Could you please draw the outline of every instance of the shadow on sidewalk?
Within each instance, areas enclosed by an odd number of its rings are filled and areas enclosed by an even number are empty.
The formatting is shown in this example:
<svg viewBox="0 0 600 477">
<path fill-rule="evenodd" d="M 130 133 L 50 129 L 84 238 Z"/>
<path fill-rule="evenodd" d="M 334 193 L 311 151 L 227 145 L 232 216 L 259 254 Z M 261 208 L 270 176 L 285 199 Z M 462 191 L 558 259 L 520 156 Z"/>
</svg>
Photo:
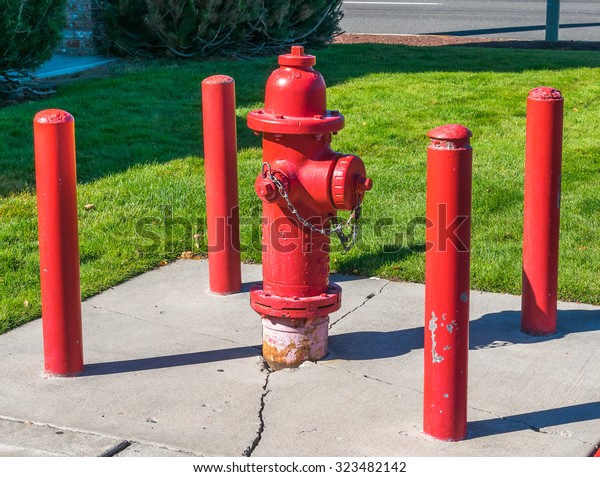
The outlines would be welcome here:
<svg viewBox="0 0 600 477">
<path fill-rule="evenodd" d="M 557 333 L 550 336 L 532 336 L 520 331 L 521 312 L 517 310 L 508 310 L 495 313 L 490 313 L 471 323 L 470 332 L 470 349 L 475 350 L 520 344 L 537 343 L 559 339 L 571 334 L 600 330 L 600 310 L 558 310 L 557 317 Z"/>
<path fill-rule="evenodd" d="M 600 401 L 574 405 L 526 413 L 471 422 L 468 423 L 468 439 L 472 439 L 501 434 L 520 431 L 527 428 L 537 432 L 545 432 L 540 429 L 572 423 L 600 419 Z"/>
<path fill-rule="evenodd" d="M 216 350 L 212 350 L 190 353 L 118 361 L 86 364 L 82 377 L 91 376 L 108 375 L 166 368 L 176 367 L 246 358 L 260 356 L 261 352 L 260 347 L 254 347 L 245 346 L 241 347 Z"/>
<path fill-rule="evenodd" d="M 531 336 L 520 331 L 520 311 L 511 310 L 487 314 L 476 320 L 470 321 L 470 350 L 477 350 L 521 344 L 533 344 L 562 338 L 569 334 L 600 330 L 600 310 L 558 310 L 558 329 L 556 334 L 551 336 Z M 424 332 L 422 327 L 383 332 L 371 331 L 363 331 L 339 334 L 330 336 L 329 341 L 330 353 L 327 359 L 364 360 L 380 359 L 400 356 L 414 350 L 423 348 Z"/>
<path fill-rule="evenodd" d="M 488 314 L 470 323 L 470 350 L 477 350 L 517 344 L 533 344 L 564 337 L 568 334 L 600 330 L 600 310 L 565 310 L 558 313 L 559 329 L 557 335 L 541 337 L 528 335 L 519 331 L 520 311 L 506 311 Z M 386 332 L 364 331 L 336 334 L 329 337 L 329 354 L 324 360 L 340 359 L 347 360 L 373 360 L 401 356 L 413 350 L 422 349 L 424 337 L 423 326 Z M 164 356 L 152 357 L 129 360 L 86 364 L 83 376 L 107 375 L 208 363 L 259 356 L 262 348 L 258 345 Z"/>
</svg>

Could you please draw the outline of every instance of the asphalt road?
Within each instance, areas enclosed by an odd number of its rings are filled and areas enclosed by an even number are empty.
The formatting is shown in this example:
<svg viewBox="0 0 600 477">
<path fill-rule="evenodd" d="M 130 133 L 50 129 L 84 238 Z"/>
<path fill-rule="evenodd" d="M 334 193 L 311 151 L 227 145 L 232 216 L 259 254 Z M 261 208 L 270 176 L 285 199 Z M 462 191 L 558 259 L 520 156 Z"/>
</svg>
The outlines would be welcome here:
<svg viewBox="0 0 600 477">
<path fill-rule="evenodd" d="M 547 0 L 490 1 L 486 0 L 414 0 L 408 1 L 348 0 L 343 4 L 344 18 L 341 24 L 343 29 L 349 33 L 403 34 L 441 34 L 495 38 L 543 40 L 545 36 L 546 10 Z M 600 41 L 600 0 L 562 0 L 560 8 L 560 25 L 559 40 L 567 40 Z"/>
</svg>

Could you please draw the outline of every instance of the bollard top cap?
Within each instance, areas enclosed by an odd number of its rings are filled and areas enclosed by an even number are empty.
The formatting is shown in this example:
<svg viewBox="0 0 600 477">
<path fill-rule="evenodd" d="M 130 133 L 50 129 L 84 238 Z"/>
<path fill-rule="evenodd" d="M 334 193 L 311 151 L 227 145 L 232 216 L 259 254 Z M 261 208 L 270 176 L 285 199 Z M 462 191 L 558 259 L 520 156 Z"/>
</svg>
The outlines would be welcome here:
<svg viewBox="0 0 600 477">
<path fill-rule="evenodd" d="M 73 122 L 74 120 L 73 116 L 69 113 L 65 111 L 58 109 L 48 109 L 39 112 L 35 115 L 34 120 L 35 123 L 44 124 L 59 124 L 64 123 Z"/>
<path fill-rule="evenodd" d="M 561 91 L 552 87 L 548 87 L 544 86 L 545 87 L 540 87 L 532 89 L 529 93 L 528 98 L 536 100 L 561 100 L 563 99 Z"/>
<path fill-rule="evenodd" d="M 234 79 L 232 77 L 225 75 L 214 75 L 203 79 L 202 84 L 208 85 L 212 85 L 227 84 L 234 83 Z"/>
<path fill-rule="evenodd" d="M 459 124 L 447 124 L 433 129 L 428 132 L 428 137 L 432 139 L 438 139 L 450 141 L 459 140 L 468 140 L 472 135 L 471 131 L 467 128 Z"/>
<path fill-rule="evenodd" d="M 459 124 L 449 124 L 432 129 L 428 133 L 428 137 L 431 139 L 430 148 L 441 149 L 451 149 L 470 148 L 470 142 L 469 138 L 472 137 L 471 131 L 467 128 Z"/>
<path fill-rule="evenodd" d="M 278 62 L 280 66 L 305 67 L 313 67 L 316 63 L 316 57 L 313 55 L 308 55 L 304 53 L 304 47 L 300 45 L 295 45 L 291 47 L 291 53 L 287 54 L 280 55 L 278 58 Z"/>
</svg>

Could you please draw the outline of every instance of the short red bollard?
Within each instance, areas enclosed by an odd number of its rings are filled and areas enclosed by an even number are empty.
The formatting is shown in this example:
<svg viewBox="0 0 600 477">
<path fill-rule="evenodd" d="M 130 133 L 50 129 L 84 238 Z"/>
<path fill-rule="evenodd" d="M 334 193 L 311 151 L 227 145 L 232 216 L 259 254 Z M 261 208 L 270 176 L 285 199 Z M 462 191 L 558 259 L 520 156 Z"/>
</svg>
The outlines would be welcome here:
<svg viewBox="0 0 600 477">
<path fill-rule="evenodd" d="M 40 254 L 40 268 L 45 371 L 47 375 L 62 376 L 72 376 L 83 372 L 83 356 L 77 215 L 75 137 L 73 116 L 64 111 L 51 109 L 39 112 L 34 119 L 34 143 L 38 217 L 38 231 Z"/>
<path fill-rule="evenodd" d="M 527 100 L 526 146 L 524 203 L 523 258 L 522 293 L 522 309 L 521 330 L 527 333 L 537 335 L 550 335 L 556 333 L 560 204 L 563 125 L 563 98 L 560 91 L 547 87 L 532 89 Z"/>
<path fill-rule="evenodd" d="M 469 321 L 471 200 L 472 178 L 472 152 L 469 140 L 472 132 L 460 125 L 451 124 L 431 130 L 428 135 L 431 140 L 428 150 L 427 174 L 425 308 L 424 347 L 424 400 L 423 429 L 424 433 L 440 440 L 455 441 L 463 439 L 466 435 Z"/>
<path fill-rule="evenodd" d="M 208 254 L 210 291 L 219 294 L 228 294 L 238 292 L 241 288 L 241 275 L 237 154 L 235 102 L 235 82 L 230 76 L 216 75 L 206 78 L 202 83 L 202 105 L 206 192 Z"/>
</svg>

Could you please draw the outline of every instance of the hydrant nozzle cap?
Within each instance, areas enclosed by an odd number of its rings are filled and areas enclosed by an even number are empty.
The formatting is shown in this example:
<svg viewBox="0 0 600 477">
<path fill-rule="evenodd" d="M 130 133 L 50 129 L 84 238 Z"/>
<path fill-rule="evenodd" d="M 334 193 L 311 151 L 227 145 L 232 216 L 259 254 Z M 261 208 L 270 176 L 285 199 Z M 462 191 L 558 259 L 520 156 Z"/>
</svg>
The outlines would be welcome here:
<svg viewBox="0 0 600 477">
<path fill-rule="evenodd" d="M 357 200 L 362 200 L 364 193 L 372 188 L 372 181 L 366 177 L 365 167 L 363 162 L 358 156 L 352 155 L 339 157 L 334 167 L 331 179 L 331 197 L 333 206 L 339 210 L 351 210 L 357 206 Z"/>
<path fill-rule="evenodd" d="M 311 67 L 316 64 L 316 57 L 313 55 L 308 55 L 304 53 L 304 47 L 300 45 L 295 45 L 291 47 L 291 53 L 287 54 L 280 55 L 278 59 L 279 66 L 306 67 Z"/>
</svg>

